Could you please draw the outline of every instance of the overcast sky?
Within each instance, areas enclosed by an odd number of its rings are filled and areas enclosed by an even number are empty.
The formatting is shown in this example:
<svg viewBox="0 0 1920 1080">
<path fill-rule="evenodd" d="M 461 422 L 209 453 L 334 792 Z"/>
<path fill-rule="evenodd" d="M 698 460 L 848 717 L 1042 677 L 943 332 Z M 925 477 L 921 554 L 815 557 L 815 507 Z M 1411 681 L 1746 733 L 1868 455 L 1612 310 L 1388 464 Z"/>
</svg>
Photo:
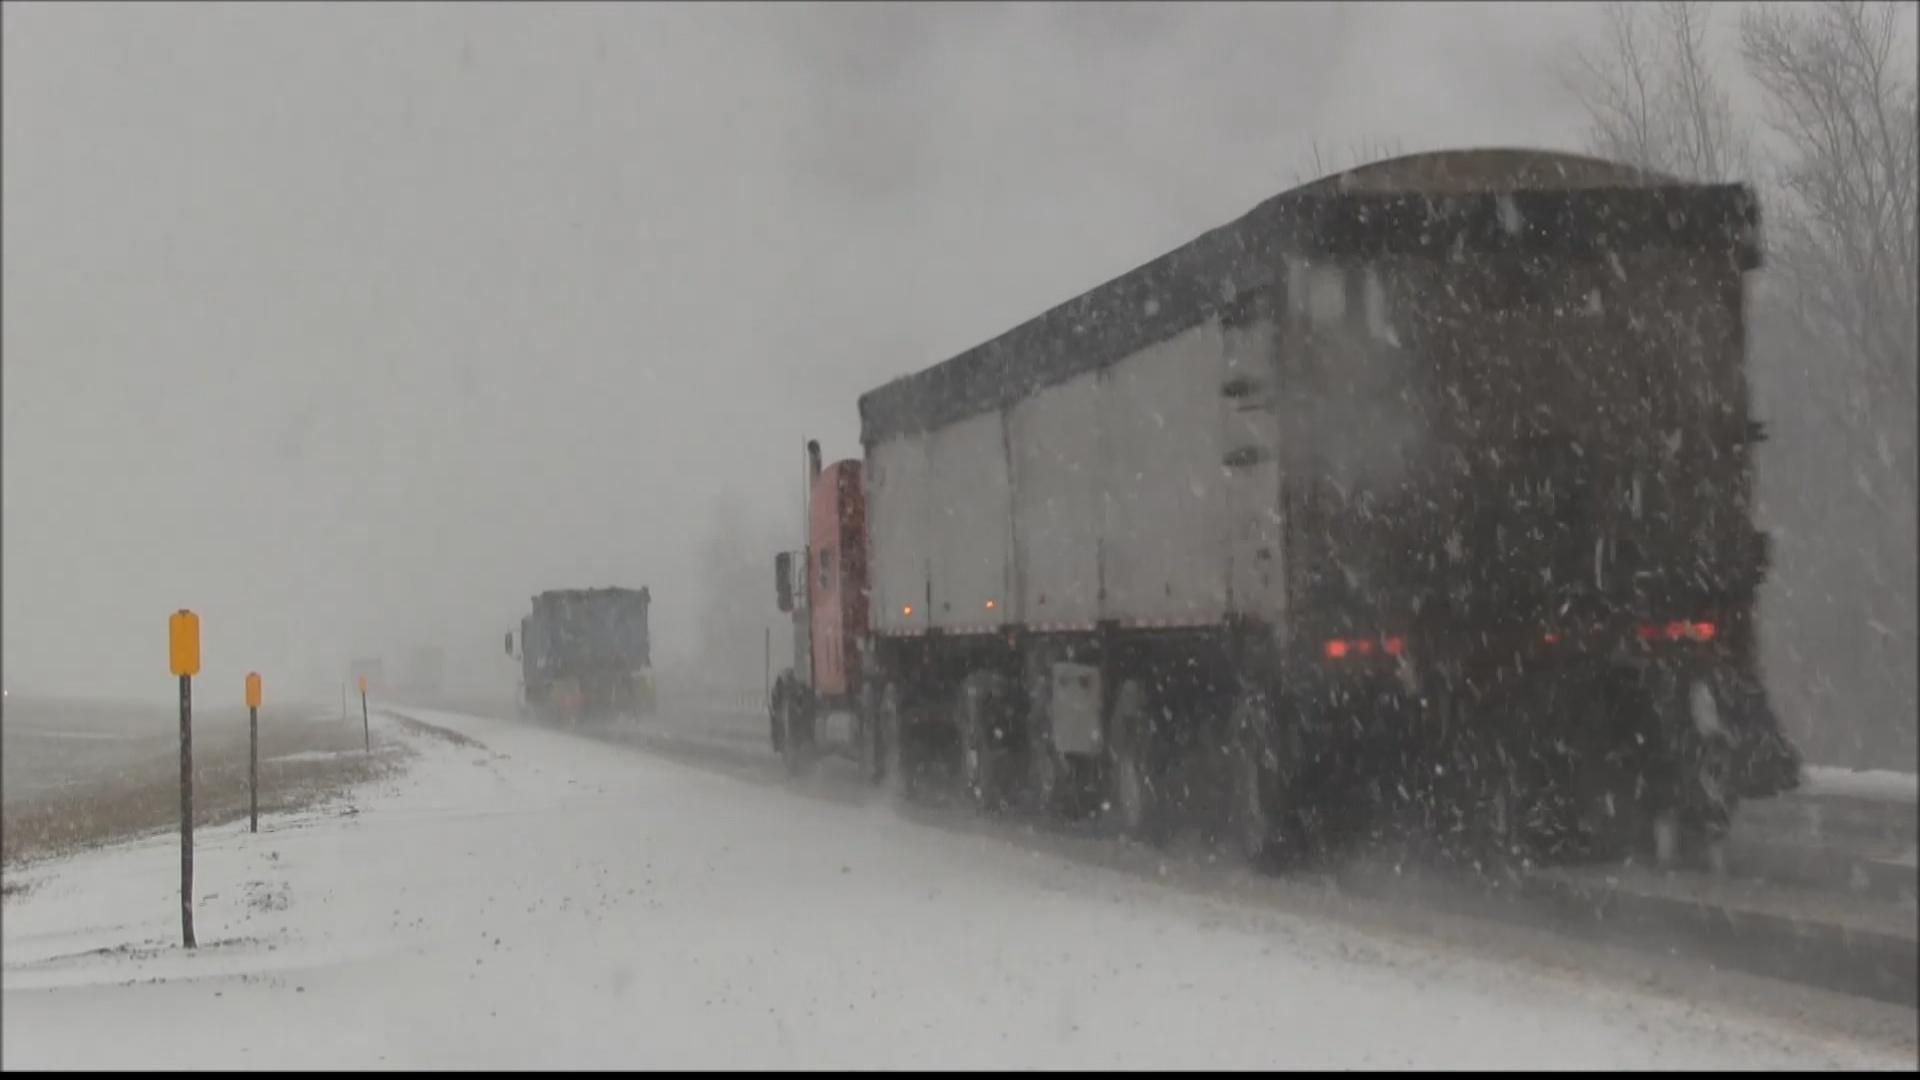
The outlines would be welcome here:
<svg viewBox="0 0 1920 1080">
<path fill-rule="evenodd" d="M 819 436 L 830 459 L 857 452 L 857 394 L 958 351 L 1234 217 L 1311 172 L 1309 146 L 1502 144 L 1578 148 L 1581 115 L 1551 74 L 1553 61 L 1593 15 L 1583 4 L 1022 5 L 456 4 L 88 5 L 7 3 L 4 27 L 4 538 L 4 669 L 9 685 L 117 695 L 167 694 L 165 616 L 190 605 L 205 625 L 203 698 L 238 699 L 243 671 L 262 669 L 271 685 L 328 686 L 349 655 L 428 641 L 494 651 L 533 591 L 593 584 L 651 585 L 660 659 L 683 655 L 695 639 L 697 550 L 716 499 L 729 492 L 775 523 L 795 520 L 799 442 Z"/>
</svg>

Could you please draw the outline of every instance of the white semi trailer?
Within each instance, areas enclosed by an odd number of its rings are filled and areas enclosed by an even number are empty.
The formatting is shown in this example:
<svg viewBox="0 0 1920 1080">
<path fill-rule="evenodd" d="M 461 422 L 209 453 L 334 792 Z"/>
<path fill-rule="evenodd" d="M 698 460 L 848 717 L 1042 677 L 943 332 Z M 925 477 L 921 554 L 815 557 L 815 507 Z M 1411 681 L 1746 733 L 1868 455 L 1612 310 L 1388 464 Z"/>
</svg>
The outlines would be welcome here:
<svg viewBox="0 0 1920 1080">
<path fill-rule="evenodd" d="M 1107 808 L 1127 833 L 1150 840 L 1184 814 L 1227 825 L 1256 861 L 1308 847 L 1350 816 L 1410 800 L 1446 831 L 1465 825 L 1504 846 L 1591 850 L 1655 836 L 1669 858 L 1678 839 L 1712 840 L 1740 795 L 1772 794 L 1797 783 L 1797 757 L 1781 737 L 1756 673 L 1753 610 L 1767 555 L 1751 514 L 1753 424 L 1746 381 L 1743 276 L 1758 263 L 1757 211 L 1744 187 L 1686 185 L 1590 158 L 1481 149 L 1399 158 L 1310 184 L 960 356 L 861 397 L 863 461 L 810 462 L 809 534 L 799 567 L 780 556 L 781 609 L 797 613 L 796 663 L 773 693 L 773 739 L 796 765 L 836 740 L 881 777 L 909 783 L 926 755 L 953 747 L 972 799 L 989 811 L 1024 793 L 1057 814 Z"/>
</svg>

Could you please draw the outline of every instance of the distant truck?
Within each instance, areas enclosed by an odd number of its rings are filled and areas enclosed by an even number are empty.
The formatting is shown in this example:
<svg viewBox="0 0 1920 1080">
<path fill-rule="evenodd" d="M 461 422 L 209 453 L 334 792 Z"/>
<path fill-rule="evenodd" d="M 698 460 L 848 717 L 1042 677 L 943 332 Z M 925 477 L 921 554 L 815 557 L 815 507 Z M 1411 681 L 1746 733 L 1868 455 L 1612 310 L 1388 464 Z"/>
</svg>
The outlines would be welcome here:
<svg viewBox="0 0 1920 1080">
<path fill-rule="evenodd" d="M 613 587 L 546 591 L 532 598 L 532 611 L 521 619 L 518 651 L 512 630 L 505 635 L 506 654 L 521 661 L 521 711 L 534 720 L 572 724 L 584 720 L 635 719 L 653 714 L 655 702 L 649 631 L 650 590 Z"/>
</svg>

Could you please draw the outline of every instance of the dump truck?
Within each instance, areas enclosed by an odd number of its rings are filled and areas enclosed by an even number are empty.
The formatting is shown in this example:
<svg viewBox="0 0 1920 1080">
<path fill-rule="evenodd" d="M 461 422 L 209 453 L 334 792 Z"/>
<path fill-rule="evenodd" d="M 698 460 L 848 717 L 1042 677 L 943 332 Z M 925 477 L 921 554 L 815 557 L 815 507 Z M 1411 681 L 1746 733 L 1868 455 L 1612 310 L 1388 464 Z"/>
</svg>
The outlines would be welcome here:
<svg viewBox="0 0 1920 1080">
<path fill-rule="evenodd" d="M 524 715 L 537 721 L 573 724 L 583 721 L 635 720 L 652 714 L 655 703 L 649 634 L 650 590 L 643 586 L 639 590 L 619 587 L 551 590 L 532 597 L 531 611 L 521 619 L 517 652 L 514 631 L 505 633 L 506 653 L 521 663 L 520 704 Z"/>
<path fill-rule="evenodd" d="M 1109 814 L 1124 835 L 1154 843 L 1180 822 L 1201 822 L 1267 866 L 1346 840 L 1387 812 L 1499 853 L 1577 859 L 1650 848 L 1666 861 L 1715 852 L 1739 800 L 1791 790 L 1801 764 L 1771 708 L 1758 671 L 1755 613 L 1769 548 L 1754 519 L 1754 418 L 1746 348 L 1746 277 L 1761 261 L 1758 206 L 1744 185 L 1686 183 L 1593 158 L 1528 150 L 1469 149 L 1401 157 L 1327 177 L 1268 200 L 1243 217 L 953 358 L 859 397 L 861 457 L 824 464 L 810 443 L 805 547 L 775 557 L 776 602 L 794 617 L 796 666 L 779 674 L 768 704 L 772 741 L 796 771 L 821 753 L 842 753 L 905 796 L 933 755 L 946 755 L 982 812 L 1023 800 L 1051 815 Z"/>
</svg>

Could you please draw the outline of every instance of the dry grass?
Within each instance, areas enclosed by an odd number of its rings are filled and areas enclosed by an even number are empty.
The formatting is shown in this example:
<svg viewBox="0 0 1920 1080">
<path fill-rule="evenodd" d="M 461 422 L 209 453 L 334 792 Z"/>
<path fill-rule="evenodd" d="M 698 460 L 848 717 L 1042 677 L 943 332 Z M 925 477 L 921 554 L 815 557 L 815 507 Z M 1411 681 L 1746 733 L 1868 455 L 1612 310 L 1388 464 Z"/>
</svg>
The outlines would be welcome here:
<svg viewBox="0 0 1920 1080">
<path fill-rule="evenodd" d="M 6 804 L 0 826 L 0 865 L 9 866 L 178 828 L 180 799 L 178 751 L 141 760 L 45 796 Z M 361 724 L 329 721 L 271 722 L 264 716 L 260 728 L 259 809 L 262 816 L 299 810 L 355 784 L 375 779 L 397 768 L 408 751 L 401 744 L 376 742 L 371 755 L 363 752 Z M 197 828 L 244 820 L 248 812 L 248 739 L 243 729 L 208 732 L 204 739 L 197 734 L 194 750 L 194 819 Z M 18 884 L 8 883 L 0 895 L 16 896 Z M 293 754 L 335 755 L 283 760 Z"/>
<path fill-rule="evenodd" d="M 402 712 L 389 709 L 384 711 L 386 715 L 411 732 L 439 739 L 463 748 L 487 751 L 484 744 L 456 731 L 426 723 Z"/>
</svg>

